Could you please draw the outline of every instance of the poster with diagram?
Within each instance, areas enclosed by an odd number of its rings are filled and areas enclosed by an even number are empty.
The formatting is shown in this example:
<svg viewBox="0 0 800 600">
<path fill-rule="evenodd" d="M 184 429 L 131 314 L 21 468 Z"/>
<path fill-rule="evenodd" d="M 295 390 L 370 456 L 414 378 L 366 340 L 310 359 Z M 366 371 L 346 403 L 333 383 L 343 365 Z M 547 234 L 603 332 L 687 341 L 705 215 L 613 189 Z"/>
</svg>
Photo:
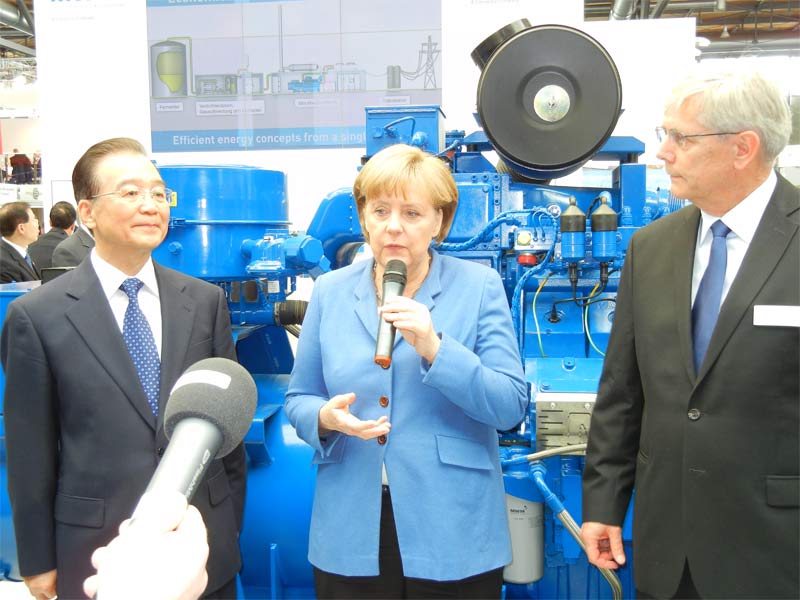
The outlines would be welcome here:
<svg viewBox="0 0 800 600">
<path fill-rule="evenodd" d="M 147 0 L 152 146 L 154 152 L 168 152 L 358 147 L 365 145 L 365 106 L 441 105 L 441 0 L 373 0 L 367 3 L 362 0 Z"/>
</svg>

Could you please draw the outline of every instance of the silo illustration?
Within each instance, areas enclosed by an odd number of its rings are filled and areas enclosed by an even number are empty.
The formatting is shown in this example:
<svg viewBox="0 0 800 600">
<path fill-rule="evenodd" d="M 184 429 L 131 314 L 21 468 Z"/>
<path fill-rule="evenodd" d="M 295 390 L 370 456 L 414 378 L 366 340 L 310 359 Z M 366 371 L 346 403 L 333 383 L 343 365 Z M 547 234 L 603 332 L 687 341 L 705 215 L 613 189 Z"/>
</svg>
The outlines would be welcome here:
<svg viewBox="0 0 800 600">
<path fill-rule="evenodd" d="M 151 85 L 151 93 L 154 98 L 174 97 L 187 96 L 187 73 L 186 46 L 182 43 L 171 40 L 154 43 L 150 49 Z"/>
</svg>

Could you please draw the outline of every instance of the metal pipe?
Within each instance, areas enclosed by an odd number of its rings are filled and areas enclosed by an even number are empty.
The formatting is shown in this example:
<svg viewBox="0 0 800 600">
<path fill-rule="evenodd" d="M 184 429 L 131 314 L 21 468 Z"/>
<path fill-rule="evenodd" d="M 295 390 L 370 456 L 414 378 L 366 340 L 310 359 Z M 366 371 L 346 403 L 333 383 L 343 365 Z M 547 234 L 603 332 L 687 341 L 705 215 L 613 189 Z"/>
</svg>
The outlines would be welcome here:
<svg viewBox="0 0 800 600">
<path fill-rule="evenodd" d="M 649 15 L 649 0 L 640 0 L 640 12 L 639 19 L 647 19 Z"/>
<path fill-rule="evenodd" d="M 0 24 L 7 26 L 22 32 L 30 36 L 34 36 L 34 32 L 28 21 L 27 23 L 24 15 L 17 6 L 11 5 L 4 0 L 0 0 Z"/>
<path fill-rule="evenodd" d="M 609 15 L 609 20 L 626 20 L 631 19 L 633 12 L 633 0 L 615 0 Z"/>
<path fill-rule="evenodd" d="M 585 451 L 587 447 L 587 443 L 582 443 L 544 450 L 527 455 L 517 456 L 513 458 L 502 461 L 503 466 L 518 464 L 540 460 L 544 458 L 581 451 Z"/>
<path fill-rule="evenodd" d="M 670 0 L 659 0 L 657 4 L 654 8 L 650 15 L 651 19 L 659 18 L 663 12 Z"/>
</svg>

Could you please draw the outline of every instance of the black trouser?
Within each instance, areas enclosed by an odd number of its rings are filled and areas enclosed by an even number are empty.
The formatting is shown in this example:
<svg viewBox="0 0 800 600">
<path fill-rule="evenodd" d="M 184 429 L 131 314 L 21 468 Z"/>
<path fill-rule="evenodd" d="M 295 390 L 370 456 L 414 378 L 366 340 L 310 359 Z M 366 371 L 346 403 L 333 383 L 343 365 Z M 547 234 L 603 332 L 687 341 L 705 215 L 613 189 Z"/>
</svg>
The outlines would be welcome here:
<svg viewBox="0 0 800 600">
<path fill-rule="evenodd" d="M 405 577 L 397 537 L 389 488 L 384 486 L 382 501 L 379 558 L 380 576 L 359 576 L 351 577 L 330 573 L 314 568 L 316 594 L 318 599 L 397 599 L 430 598 L 500 599 L 502 584 L 502 568 L 496 569 L 460 580 L 448 581 L 437 581 Z"/>
</svg>

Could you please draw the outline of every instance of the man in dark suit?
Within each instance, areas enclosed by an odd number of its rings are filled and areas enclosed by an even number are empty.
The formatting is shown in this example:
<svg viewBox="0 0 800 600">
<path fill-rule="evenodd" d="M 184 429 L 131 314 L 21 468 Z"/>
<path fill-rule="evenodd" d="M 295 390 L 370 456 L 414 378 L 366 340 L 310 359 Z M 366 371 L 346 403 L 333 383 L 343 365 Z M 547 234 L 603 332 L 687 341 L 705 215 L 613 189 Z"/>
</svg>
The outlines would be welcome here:
<svg viewBox="0 0 800 600">
<path fill-rule="evenodd" d="M 66 240 L 74 231 L 76 219 L 76 210 L 70 202 L 61 201 L 54 204 L 49 213 L 50 229 L 28 247 L 28 252 L 39 270 L 52 267 L 52 257 L 55 247 L 62 241 Z"/>
<path fill-rule="evenodd" d="M 27 202 L 13 202 L 0 206 L 0 262 L 0 283 L 20 282 L 38 280 L 40 276 L 40 272 L 28 252 L 28 248 L 39 236 L 39 223 L 37 218 Z"/>
<path fill-rule="evenodd" d="M 792 125 L 784 95 L 756 72 L 688 79 L 675 89 L 665 109 L 659 154 L 671 178 L 673 194 L 693 204 L 638 231 L 630 242 L 621 278 L 614 321 L 591 424 L 583 484 L 583 537 L 591 563 L 611 569 L 626 561 L 620 530 L 634 487 L 633 562 L 637 598 L 800 598 L 799 474 L 800 450 L 800 247 L 798 240 L 800 193 L 772 167 L 788 140 Z"/>
<path fill-rule="evenodd" d="M 90 231 L 81 224 L 77 224 L 73 234 L 58 244 L 53 251 L 52 262 L 52 267 L 65 267 L 76 266 L 82 262 L 89 254 L 95 243 L 94 239 Z"/>
<path fill-rule="evenodd" d="M 167 443 L 163 428 L 163 411 L 171 389 L 185 368 L 208 356 L 236 359 L 226 299 L 221 288 L 155 264 L 149 254 L 166 236 L 170 208 L 163 181 L 138 141 L 117 137 L 94 145 L 80 158 L 73 172 L 73 185 L 81 220 L 94 231 L 96 244 L 89 258 L 73 270 L 10 303 L 0 340 L 0 356 L 6 373 L 5 412 L 9 496 L 12 504 L 20 571 L 35 597 L 82 598 L 82 581 L 93 572 L 90 560 L 93 550 L 112 541 L 121 522 L 129 517 L 152 476 Z M 238 542 L 245 492 L 245 455 L 241 444 L 231 455 L 213 462 L 192 499 L 208 527 L 210 552 L 206 598 L 236 598 L 236 574 L 241 566 Z M 147 564 L 141 564 L 142 577 L 147 577 Z"/>
</svg>

